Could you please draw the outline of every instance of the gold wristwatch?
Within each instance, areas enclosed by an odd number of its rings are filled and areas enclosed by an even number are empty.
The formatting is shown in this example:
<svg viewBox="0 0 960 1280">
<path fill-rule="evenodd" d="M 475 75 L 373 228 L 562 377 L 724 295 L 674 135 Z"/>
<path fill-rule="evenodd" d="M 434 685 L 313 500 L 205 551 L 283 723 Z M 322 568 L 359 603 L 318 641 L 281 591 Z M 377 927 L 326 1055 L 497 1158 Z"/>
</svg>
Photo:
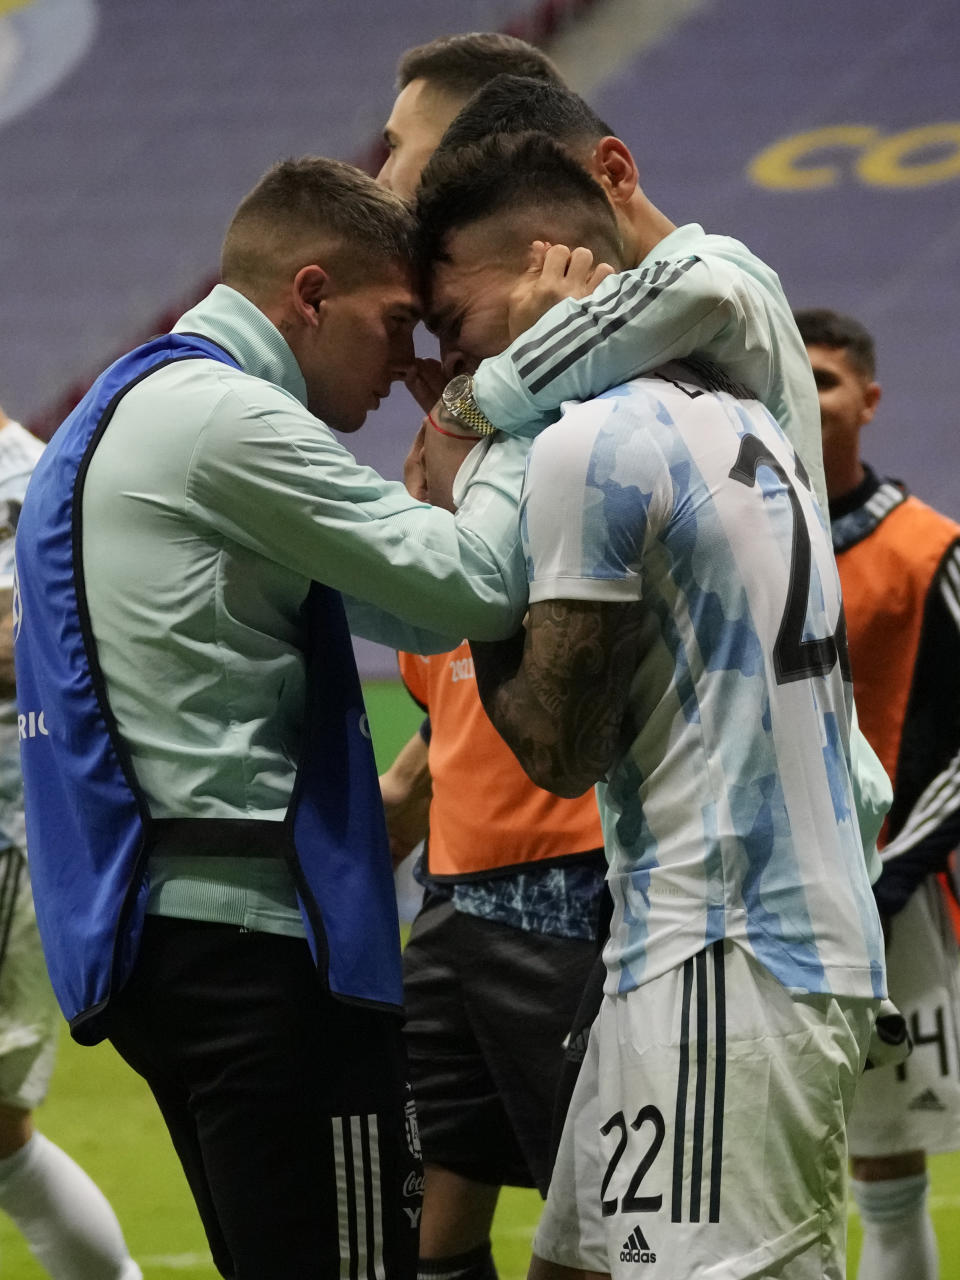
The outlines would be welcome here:
<svg viewBox="0 0 960 1280">
<path fill-rule="evenodd" d="M 473 387 L 473 376 L 469 374 L 458 374 L 448 382 L 441 395 L 441 399 L 445 409 L 457 422 L 467 429 L 483 436 L 494 434 L 497 429 L 480 409 L 475 399 Z"/>
</svg>

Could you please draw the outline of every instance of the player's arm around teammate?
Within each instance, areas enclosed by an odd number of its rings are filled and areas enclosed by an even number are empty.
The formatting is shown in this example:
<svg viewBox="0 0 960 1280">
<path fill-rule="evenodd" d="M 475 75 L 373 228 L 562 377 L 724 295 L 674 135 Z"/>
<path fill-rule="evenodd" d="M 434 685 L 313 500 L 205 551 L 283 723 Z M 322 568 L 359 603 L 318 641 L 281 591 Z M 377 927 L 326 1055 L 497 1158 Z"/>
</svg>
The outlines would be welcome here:
<svg viewBox="0 0 960 1280">
<path fill-rule="evenodd" d="M 501 671 L 520 708 L 493 707 L 536 779 L 573 792 L 606 773 L 601 802 L 616 910 L 607 949 L 608 993 L 570 1112 L 535 1249 L 552 1276 L 586 1272 L 631 1277 L 640 1263 L 677 1278 L 711 1265 L 741 1277 L 766 1275 L 803 1256 L 799 1274 L 839 1280 L 842 1270 L 844 1121 L 883 981 L 880 936 L 850 802 L 839 587 L 807 477 L 775 424 L 756 402 L 664 370 L 579 407 L 544 433 L 531 454 L 521 518 L 531 593 L 531 638 Z M 618 259 L 610 210 L 600 187 L 546 137 L 492 138 L 446 168 L 434 159 L 420 196 L 421 244 L 433 263 L 427 307 L 445 345 L 481 357 L 505 341 L 511 284 L 525 267 L 531 240 L 584 243 L 598 258 Z M 801 576 L 795 592 L 785 590 L 782 566 L 795 538 L 809 552 L 817 590 Z M 802 938 L 787 937 L 783 921 L 810 920 Z M 729 1191 L 732 1171 L 753 1188 L 746 1198 Z M 777 629 L 794 594 L 807 606 Z M 838 869 L 827 889 L 818 870 L 821 857 Z M 791 770 L 786 754 L 805 751 L 806 770 Z M 770 525 L 767 493 L 786 519 Z M 471 217 L 458 216 L 469 189 Z M 582 216 L 572 236 L 570 205 Z M 804 641 L 806 623 L 821 640 Z"/>
<path fill-rule="evenodd" d="M 475 94 L 444 135 L 437 156 L 471 146 L 496 131 L 505 134 L 540 129 L 561 143 L 600 185 L 615 215 L 622 253 L 617 274 L 600 283 L 592 295 L 570 296 L 545 312 L 518 340 L 478 366 L 470 389 L 474 406 L 506 433 L 527 434 L 555 419 L 564 401 L 590 398 L 671 358 L 707 358 L 766 405 L 796 449 L 822 507 L 826 502 L 816 389 L 802 342 L 777 275 L 737 240 L 705 233 L 696 223 L 677 227 L 651 202 L 640 185 L 637 164 L 629 149 L 583 101 L 561 85 L 502 75 Z M 891 798 L 889 780 L 856 724 L 854 712 L 852 751 L 855 802 L 871 875 L 880 874 L 874 844 Z M 446 344 L 445 368 L 470 367 L 468 357 L 452 328 Z"/>
</svg>

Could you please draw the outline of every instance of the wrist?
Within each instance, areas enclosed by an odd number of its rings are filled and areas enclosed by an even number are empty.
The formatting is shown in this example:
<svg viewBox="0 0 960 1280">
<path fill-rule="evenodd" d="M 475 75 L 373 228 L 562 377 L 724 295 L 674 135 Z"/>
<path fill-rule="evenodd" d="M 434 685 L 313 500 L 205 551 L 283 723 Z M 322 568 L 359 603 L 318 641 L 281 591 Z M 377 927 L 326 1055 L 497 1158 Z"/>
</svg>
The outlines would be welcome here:
<svg viewBox="0 0 960 1280">
<path fill-rule="evenodd" d="M 427 420 L 432 427 L 441 434 L 449 438 L 460 440 L 477 442 L 484 438 L 482 434 L 472 433 L 460 433 L 451 431 L 438 424 L 429 410 L 426 415 Z"/>
<path fill-rule="evenodd" d="M 458 426 L 482 436 L 493 435 L 497 429 L 478 406 L 474 393 L 474 380 L 471 374 L 460 374 L 451 379 L 442 392 L 441 401 L 445 410 L 453 419 Z"/>
</svg>

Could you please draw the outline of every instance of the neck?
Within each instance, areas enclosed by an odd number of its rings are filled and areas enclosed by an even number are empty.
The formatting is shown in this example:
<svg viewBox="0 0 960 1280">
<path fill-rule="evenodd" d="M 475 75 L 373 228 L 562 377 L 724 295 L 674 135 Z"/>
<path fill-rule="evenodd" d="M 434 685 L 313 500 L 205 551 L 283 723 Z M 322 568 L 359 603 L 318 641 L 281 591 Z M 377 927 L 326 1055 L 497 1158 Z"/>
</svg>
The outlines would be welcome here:
<svg viewBox="0 0 960 1280">
<path fill-rule="evenodd" d="M 623 208 L 620 214 L 620 227 L 624 240 L 624 247 L 629 266 L 634 267 L 665 238 L 676 229 L 675 225 L 647 199 L 638 187 L 630 200 Z"/>
<path fill-rule="evenodd" d="M 864 479 L 866 474 L 864 467 L 857 456 L 845 460 L 841 463 L 825 467 L 828 499 L 832 503 L 841 500 L 857 489 Z"/>
</svg>

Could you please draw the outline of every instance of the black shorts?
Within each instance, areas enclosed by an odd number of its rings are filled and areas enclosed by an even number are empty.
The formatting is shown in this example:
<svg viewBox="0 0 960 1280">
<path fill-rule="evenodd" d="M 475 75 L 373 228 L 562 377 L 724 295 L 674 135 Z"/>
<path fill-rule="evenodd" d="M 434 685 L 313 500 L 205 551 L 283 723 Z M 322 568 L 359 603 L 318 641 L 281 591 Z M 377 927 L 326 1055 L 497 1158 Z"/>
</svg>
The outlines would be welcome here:
<svg viewBox="0 0 960 1280">
<path fill-rule="evenodd" d="M 423 1182 L 414 1105 L 406 1076 L 400 1019 L 396 1015 L 334 999 L 320 980 L 305 940 L 242 930 L 230 926 L 148 916 L 134 974 L 110 1008 L 110 1038 L 122 1056 L 148 1083 L 160 1107 L 194 1195 L 219 1272 L 236 1280 L 307 1280 L 342 1275 L 414 1280 Z"/>
<path fill-rule="evenodd" d="M 440 1166 L 473 1180 L 493 1185 L 535 1186 L 545 1195 L 551 1168 L 551 1124 L 565 1040 L 596 953 L 596 942 L 545 936 L 458 912 L 447 898 L 429 897 L 414 923 L 404 955 L 407 1053 L 419 1118 L 425 1163 Z"/>
</svg>

